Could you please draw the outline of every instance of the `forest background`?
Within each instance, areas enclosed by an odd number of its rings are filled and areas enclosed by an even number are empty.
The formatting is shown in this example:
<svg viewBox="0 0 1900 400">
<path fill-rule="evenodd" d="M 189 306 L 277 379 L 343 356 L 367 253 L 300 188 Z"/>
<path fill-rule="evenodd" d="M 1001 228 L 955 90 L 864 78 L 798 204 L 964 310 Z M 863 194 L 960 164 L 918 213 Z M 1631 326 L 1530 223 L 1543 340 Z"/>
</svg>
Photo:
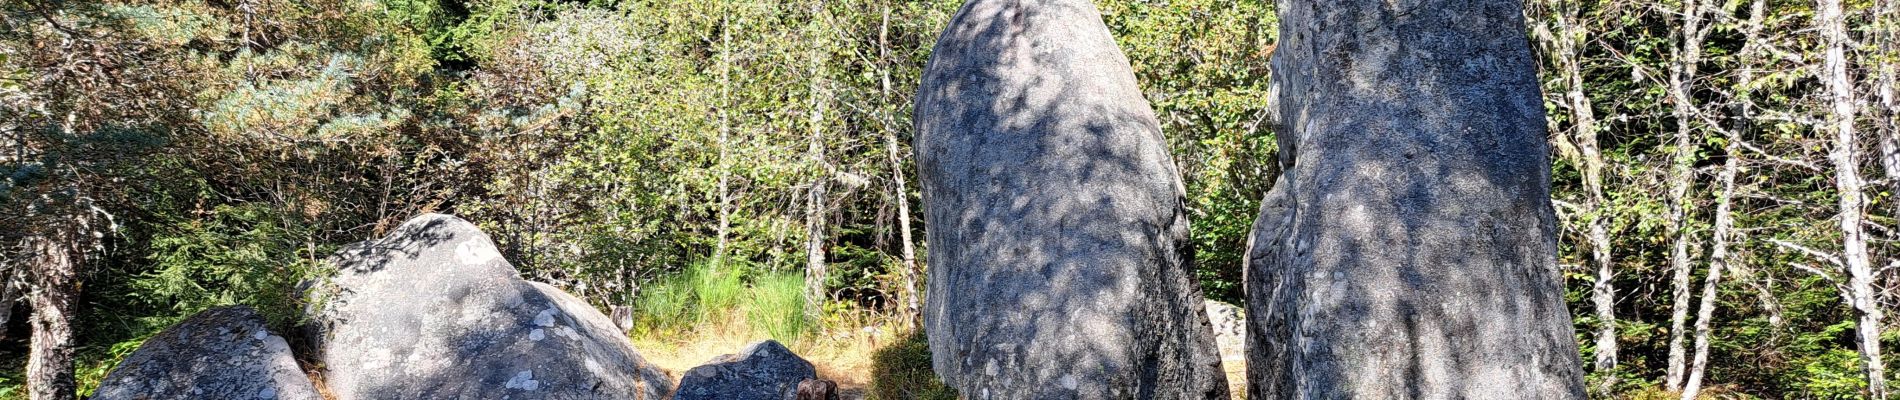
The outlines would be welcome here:
<svg viewBox="0 0 1900 400">
<path fill-rule="evenodd" d="M 911 152 L 911 96 L 936 36 L 960 3 L 952 0 L 642 1 L 460 0 L 210 0 L 92 1 L 0 0 L 0 290 L 0 397 L 22 396 L 29 350 L 36 340 L 74 348 L 80 394 L 146 337 L 196 311 L 223 304 L 252 304 L 282 328 L 298 323 L 298 283 L 321 276 L 325 258 L 341 245 L 375 237 L 419 212 L 449 212 L 481 224 L 524 274 L 634 318 L 631 335 L 644 344 L 731 324 L 793 342 L 861 328 L 909 329 L 928 268 Z M 1564 277 L 1595 397 L 1674 397 L 1675 393 L 1766 398 L 1841 398 L 1871 395 L 1891 377 L 1878 346 L 1900 344 L 1883 313 L 1895 305 L 1900 134 L 1895 114 L 1900 7 L 1892 0 L 1757 0 L 1601 1 L 1529 0 L 1530 36 L 1543 62 Z M 1096 2 L 1155 109 L 1186 181 L 1199 282 L 1210 299 L 1241 302 L 1241 254 L 1260 199 L 1277 174 L 1273 133 L 1263 121 L 1276 31 L 1271 3 L 1258 0 L 1107 0 Z M 64 321 L 29 318 L 41 307 L 72 310 Z"/>
</svg>

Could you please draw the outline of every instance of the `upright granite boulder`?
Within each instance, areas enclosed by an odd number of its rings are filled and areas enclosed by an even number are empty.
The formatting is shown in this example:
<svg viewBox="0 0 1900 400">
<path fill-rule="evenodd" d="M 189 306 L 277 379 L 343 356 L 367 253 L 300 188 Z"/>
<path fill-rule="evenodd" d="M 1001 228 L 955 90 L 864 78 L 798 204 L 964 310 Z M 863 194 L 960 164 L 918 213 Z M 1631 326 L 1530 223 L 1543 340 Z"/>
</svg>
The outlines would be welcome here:
<svg viewBox="0 0 1900 400">
<path fill-rule="evenodd" d="M 719 356 L 705 364 L 690 369 L 683 376 L 674 400 L 793 400 L 800 383 L 816 377 L 815 367 L 776 341 L 766 340 L 747 345 L 740 353 Z"/>
<path fill-rule="evenodd" d="M 1520 0 L 1424 0 L 1401 3 L 1370 0 L 1278 0 L 1280 43 L 1271 58 L 1283 173 L 1264 202 L 1248 251 L 1249 399 L 1582 399 L 1581 363 L 1555 260 L 1557 223 L 1550 202 L 1550 162 L 1542 97 Z"/>
<path fill-rule="evenodd" d="M 268 331 L 264 319 L 247 306 L 212 308 L 199 313 L 147 340 L 104 378 L 92 398 L 97 400 L 238 399 L 317 400 L 321 398 L 308 376 L 299 367 L 285 339 Z"/>
<path fill-rule="evenodd" d="M 661 399 L 671 390 L 665 373 L 645 361 L 607 317 L 583 301 L 545 284 L 523 281 L 486 235 L 469 222 L 448 215 L 428 214 L 407 221 L 384 238 L 349 246 L 334 257 L 338 275 L 313 289 L 311 339 L 326 369 L 327 386 L 337 399 L 422 399 L 455 398 L 563 399 Z"/>
<path fill-rule="evenodd" d="M 925 70 L 916 100 L 914 149 L 925 203 L 931 265 L 925 320 L 935 371 L 952 387 L 971 399 L 1079 398 L 1100 399 L 1227 398 L 1227 390 L 1201 294 L 1191 275 L 1192 258 L 1181 180 L 1152 110 L 1137 87 L 1129 62 L 1117 48 L 1093 4 L 1086 0 L 969 0 L 941 36 Z"/>
</svg>

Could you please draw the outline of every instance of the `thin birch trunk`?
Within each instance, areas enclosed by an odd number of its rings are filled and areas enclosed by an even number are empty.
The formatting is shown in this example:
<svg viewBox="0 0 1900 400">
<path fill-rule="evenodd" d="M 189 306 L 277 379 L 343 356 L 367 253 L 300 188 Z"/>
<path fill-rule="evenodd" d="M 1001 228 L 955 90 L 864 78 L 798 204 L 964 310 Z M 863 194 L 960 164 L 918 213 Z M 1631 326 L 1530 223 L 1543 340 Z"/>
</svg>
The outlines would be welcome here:
<svg viewBox="0 0 1900 400">
<path fill-rule="evenodd" d="M 1691 300 L 1691 265 L 1693 261 L 1689 249 L 1692 236 L 1688 229 L 1688 193 L 1695 180 L 1692 169 L 1695 151 L 1694 100 L 1691 92 L 1691 81 L 1696 77 L 1705 31 L 1702 26 L 1704 7 L 1699 0 L 1685 0 L 1682 9 L 1683 16 L 1677 51 L 1669 72 L 1669 93 L 1672 98 L 1677 127 L 1674 137 L 1674 149 L 1669 177 L 1669 213 L 1670 233 L 1675 238 L 1671 255 L 1672 283 L 1672 307 L 1666 381 L 1666 389 L 1672 391 L 1680 390 L 1685 376 L 1687 352 L 1684 345 Z"/>
<path fill-rule="evenodd" d="M 1879 141 L 1881 165 L 1890 185 L 1895 186 L 1894 190 L 1900 190 L 1900 100 L 1896 81 L 1900 79 L 1900 67 L 1894 60 L 1900 57 L 1900 0 L 1884 0 L 1878 2 L 1874 23 L 1877 27 L 1874 41 L 1875 48 L 1885 53 L 1876 55 L 1881 61 L 1876 65 L 1878 77 L 1876 91 L 1878 105 L 1874 113 L 1877 117 L 1876 128 L 1881 130 Z"/>
<path fill-rule="evenodd" d="M 1731 132 L 1729 144 L 1725 146 L 1726 159 L 1719 177 L 1722 187 L 1716 210 L 1711 258 L 1702 290 L 1702 296 L 1696 315 L 1693 359 L 1682 394 L 1682 400 L 1694 400 L 1701 389 L 1701 383 L 1706 371 L 1713 317 L 1718 295 L 1717 290 L 1721 281 L 1723 271 L 1731 261 L 1728 249 L 1734 223 L 1731 212 L 1732 198 L 1735 193 L 1735 177 L 1738 167 L 1739 152 L 1735 133 Z"/>
<path fill-rule="evenodd" d="M 824 289 L 827 273 L 824 220 L 826 193 L 826 177 L 828 170 L 822 134 L 823 115 L 825 106 L 822 93 L 822 69 L 826 61 L 822 35 L 812 31 L 814 40 L 809 67 L 808 94 L 810 98 L 810 112 L 808 117 L 809 143 L 808 151 L 813 167 L 818 170 L 808 193 L 806 222 L 807 240 L 806 294 L 807 302 L 807 314 L 814 317 L 818 316 L 828 296 Z M 817 29 L 823 25 L 820 21 L 823 5 L 822 1 L 813 1 L 810 7 L 813 29 Z"/>
<path fill-rule="evenodd" d="M 892 187 L 898 210 L 897 221 L 901 243 L 902 278 L 904 283 L 905 305 L 904 321 L 908 327 L 915 328 L 921 316 L 917 281 L 918 271 L 910 222 L 911 214 L 907 194 L 906 181 L 903 170 L 896 136 L 892 129 L 895 125 L 893 117 L 886 111 L 884 132 L 887 155 L 892 173 Z M 888 38 L 890 19 L 889 5 L 885 4 L 879 29 L 880 88 L 880 98 L 890 100 L 892 91 L 891 84 Z"/>
<path fill-rule="evenodd" d="M 1869 384 L 1868 396 L 1873 399 L 1885 399 L 1884 363 L 1881 358 L 1880 339 L 1882 314 L 1875 291 L 1873 271 L 1867 248 L 1867 236 L 1862 227 L 1864 216 L 1863 181 L 1860 175 L 1855 128 L 1856 108 L 1852 82 L 1847 71 L 1846 48 L 1849 43 L 1841 0 L 1818 0 L 1816 19 L 1824 44 L 1823 63 L 1819 78 L 1826 84 L 1830 111 L 1825 123 L 1835 142 L 1829 156 L 1834 165 L 1834 178 L 1839 197 L 1839 221 L 1843 243 L 1840 259 L 1848 275 L 1848 296 L 1858 316 L 1856 331 L 1863 369 Z"/>
<path fill-rule="evenodd" d="M 1732 210 L 1736 176 L 1739 171 L 1741 134 L 1747 128 L 1748 100 L 1754 70 L 1745 66 L 1740 69 L 1736 94 L 1740 109 L 1735 119 L 1737 125 L 1726 131 L 1725 158 L 1718 180 L 1722 186 L 1715 213 L 1711 262 L 1706 274 L 1701 301 L 1696 316 L 1694 354 L 1681 399 L 1693 400 L 1699 395 L 1707 369 L 1714 313 L 1718 297 L 1718 290 L 1724 270 L 1729 269 L 1732 261 L 1729 249 L 1735 226 Z M 1744 35 L 1748 38 L 1737 58 L 1749 60 L 1755 49 L 1753 38 L 1758 35 L 1764 20 L 1764 1 L 1756 0 L 1752 5 Z"/>
<path fill-rule="evenodd" d="M 1598 328 L 1594 335 L 1593 370 L 1601 372 L 1615 369 L 1619 353 L 1617 321 L 1615 314 L 1614 261 L 1607 224 L 1608 217 L 1607 202 L 1603 189 L 1605 164 L 1600 149 L 1597 132 L 1600 127 L 1594 112 L 1593 102 L 1584 91 L 1580 39 L 1586 35 L 1578 4 L 1561 0 L 1546 0 L 1543 5 L 1549 14 L 1533 18 L 1553 22 L 1552 29 L 1538 30 L 1539 38 L 1546 42 L 1557 74 L 1565 88 L 1558 102 L 1568 108 L 1573 126 L 1570 149 L 1564 152 L 1580 167 L 1586 192 L 1580 212 L 1586 219 L 1587 239 L 1589 243 L 1594 273 L 1591 295 L 1593 310 L 1598 321 Z M 1599 393 L 1608 393 L 1616 384 L 1615 374 L 1604 374 L 1603 379 L 1595 389 Z"/>
<path fill-rule="evenodd" d="M 732 202 L 729 182 L 733 166 L 729 157 L 730 137 L 731 130 L 728 109 L 732 107 L 730 95 L 731 46 L 730 41 L 731 22 L 729 17 L 722 17 L 720 60 L 720 95 L 721 103 L 718 113 L 719 124 L 718 155 L 720 166 L 720 173 L 717 184 L 719 193 L 719 211 L 717 233 L 717 243 L 714 256 L 713 269 L 724 269 L 728 256 L 729 238 L 731 222 Z"/>
</svg>

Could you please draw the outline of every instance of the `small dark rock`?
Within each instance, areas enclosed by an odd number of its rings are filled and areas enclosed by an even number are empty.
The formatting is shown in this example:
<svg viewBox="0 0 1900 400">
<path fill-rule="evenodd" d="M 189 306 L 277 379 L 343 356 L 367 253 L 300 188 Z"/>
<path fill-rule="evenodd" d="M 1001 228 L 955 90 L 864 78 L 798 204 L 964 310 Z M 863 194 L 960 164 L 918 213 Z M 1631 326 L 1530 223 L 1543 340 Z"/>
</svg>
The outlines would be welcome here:
<svg viewBox="0 0 1900 400">
<path fill-rule="evenodd" d="M 836 383 L 832 381 L 820 379 L 808 379 L 799 383 L 796 392 L 796 400 L 838 400 L 837 387 Z"/>
<path fill-rule="evenodd" d="M 751 344 L 738 354 L 722 355 L 705 364 L 688 370 L 680 382 L 680 388 L 673 398 L 679 400 L 777 400 L 802 399 L 800 390 L 803 382 L 816 379 L 815 367 L 774 340 L 766 340 Z"/>
</svg>

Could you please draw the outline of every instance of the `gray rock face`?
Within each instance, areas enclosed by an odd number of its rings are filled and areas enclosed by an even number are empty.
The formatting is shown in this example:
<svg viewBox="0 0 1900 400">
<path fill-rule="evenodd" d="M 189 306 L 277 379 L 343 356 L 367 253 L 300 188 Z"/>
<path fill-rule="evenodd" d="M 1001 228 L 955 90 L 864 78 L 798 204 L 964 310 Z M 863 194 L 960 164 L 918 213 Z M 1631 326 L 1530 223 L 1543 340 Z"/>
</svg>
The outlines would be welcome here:
<svg viewBox="0 0 1900 400">
<path fill-rule="evenodd" d="M 269 332 L 263 319 L 248 307 L 236 306 L 206 310 L 149 339 L 108 374 L 92 398 L 101 400 L 162 399 L 253 399 L 316 400 L 321 398 L 309 378 L 299 367 L 285 339 Z"/>
<path fill-rule="evenodd" d="M 669 390 L 669 380 L 661 370 L 645 362 L 608 318 L 581 300 L 545 284 L 523 281 L 486 235 L 468 222 L 448 215 L 430 214 L 411 219 L 382 239 L 353 245 L 332 258 L 340 272 L 313 292 L 311 338 L 327 369 L 327 385 L 337 399 L 428 399 L 451 398 L 569 399 L 661 399 Z"/>
<path fill-rule="evenodd" d="M 1248 262 L 1250 399 L 1445 398 L 1498 399 L 1582 399 L 1581 365 L 1554 260 L 1556 225 L 1549 199 L 1550 169 L 1541 96 L 1520 2 L 1504 0 L 1418 2 L 1278 0 L 1281 42 L 1272 58 L 1284 174 L 1268 196 L 1252 236 Z"/>
<path fill-rule="evenodd" d="M 1192 256 L 1180 179 L 1152 111 L 1137 86 L 1130 65 L 1114 43 L 1093 4 L 1085 0 L 969 0 L 955 16 L 939 40 L 924 73 L 916 102 L 914 147 L 926 209 L 931 266 L 925 320 L 935 371 L 950 385 L 971 399 L 1083 398 L 1094 399 L 1227 398 L 1227 391 L 1200 293 L 1191 275 Z"/>
<path fill-rule="evenodd" d="M 788 400 L 793 399 L 800 383 L 816 377 L 816 370 L 812 364 L 796 355 L 776 341 L 766 340 L 748 345 L 740 353 L 723 355 L 687 371 L 682 378 L 675 400 Z"/>
</svg>

